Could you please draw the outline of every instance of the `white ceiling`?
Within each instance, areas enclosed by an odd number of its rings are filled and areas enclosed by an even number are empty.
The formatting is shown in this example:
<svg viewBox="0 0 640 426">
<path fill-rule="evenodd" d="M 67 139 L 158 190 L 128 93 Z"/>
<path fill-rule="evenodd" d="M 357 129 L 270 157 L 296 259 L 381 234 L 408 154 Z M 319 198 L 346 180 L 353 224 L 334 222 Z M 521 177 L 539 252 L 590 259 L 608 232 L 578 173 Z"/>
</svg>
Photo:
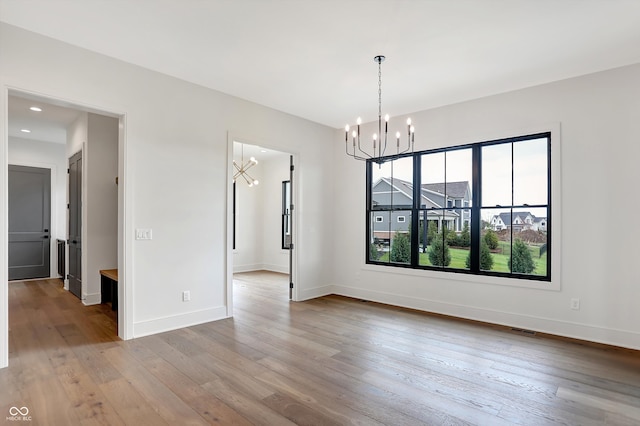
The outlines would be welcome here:
<svg viewBox="0 0 640 426">
<path fill-rule="evenodd" d="M 377 67 L 372 58 L 381 53 L 388 58 L 383 64 L 383 113 L 398 115 L 640 62 L 640 0 L 129 0 L 0 0 L 0 20 L 50 37 L 337 128 L 362 116 L 365 122 L 377 118 Z"/>
<path fill-rule="evenodd" d="M 66 129 L 72 122 L 76 120 L 80 112 L 77 110 L 51 104 L 35 97 L 26 97 L 10 96 L 8 102 L 8 134 L 10 137 L 57 143 L 66 143 Z M 30 110 L 31 107 L 39 107 L 42 111 L 38 112 Z M 29 129 L 29 133 L 22 132 Z"/>
</svg>

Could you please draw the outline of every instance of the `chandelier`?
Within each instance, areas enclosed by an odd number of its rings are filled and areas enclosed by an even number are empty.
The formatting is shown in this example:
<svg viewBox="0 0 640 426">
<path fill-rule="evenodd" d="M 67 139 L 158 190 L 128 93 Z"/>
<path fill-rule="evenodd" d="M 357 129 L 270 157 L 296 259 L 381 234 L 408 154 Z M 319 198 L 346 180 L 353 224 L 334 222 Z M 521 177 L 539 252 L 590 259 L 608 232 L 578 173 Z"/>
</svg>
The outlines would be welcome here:
<svg viewBox="0 0 640 426">
<path fill-rule="evenodd" d="M 382 158 L 386 155 L 397 155 L 409 152 L 413 152 L 414 142 L 414 127 L 411 123 L 411 118 L 408 118 L 406 123 L 407 141 L 406 148 L 401 149 L 400 139 L 401 135 L 400 131 L 395 132 L 396 144 L 396 153 L 387 153 L 388 126 L 389 118 L 388 113 L 384 117 L 384 135 L 382 132 L 382 126 L 381 63 L 385 60 L 385 56 L 379 55 L 374 57 L 374 61 L 378 64 L 378 133 L 374 133 L 372 139 L 372 151 L 362 147 L 360 133 L 361 118 L 359 116 L 356 123 L 356 129 L 352 130 L 351 136 L 352 142 L 350 150 L 349 137 L 350 126 L 346 124 L 345 131 L 345 150 L 347 155 L 359 160 L 367 160 L 371 159 L 381 164 Z"/>
<path fill-rule="evenodd" d="M 238 177 L 242 177 L 248 185 L 250 187 L 252 187 L 259 184 L 259 181 L 250 176 L 246 171 L 259 163 L 255 158 L 256 157 L 251 157 L 245 164 L 244 159 L 244 143 L 241 146 L 241 163 L 240 167 L 234 159 L 233 164 L 236 171 L 233 177 L 234 184 Z"/>
</svg>

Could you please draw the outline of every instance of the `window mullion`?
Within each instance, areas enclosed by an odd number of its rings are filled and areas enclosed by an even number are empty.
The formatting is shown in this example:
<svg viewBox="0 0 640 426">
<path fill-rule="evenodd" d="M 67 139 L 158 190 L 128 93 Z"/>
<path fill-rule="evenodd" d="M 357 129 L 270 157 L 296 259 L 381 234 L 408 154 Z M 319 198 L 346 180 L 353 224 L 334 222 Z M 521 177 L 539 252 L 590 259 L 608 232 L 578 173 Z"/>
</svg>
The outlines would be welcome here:
<svg viewBox="0 0 640 426">
<path fill-rule="evenodd" d="M 470 249 L 470 271 L 475 272 L 479 272 L 480 268 L 480 255 L 481 233 L 481 191 L 482 161 L 482 153 L 480 144 L 472 147 L 472 192 L 471 219 L 470 234 L 471 238 Z"/>
<path fill-rule="evenodd" d="M 419 212 L 421 196 L 421 156 L 417 154 L 413 154 L 413 198 L 411 220 L 411 266 L 416 267 L 419 263 L 419 252 L 420 254 L 419 245 L 420 238 L 419 225 Z M 423 226 L 427 225 L 425 219 Z"/>
</svg>

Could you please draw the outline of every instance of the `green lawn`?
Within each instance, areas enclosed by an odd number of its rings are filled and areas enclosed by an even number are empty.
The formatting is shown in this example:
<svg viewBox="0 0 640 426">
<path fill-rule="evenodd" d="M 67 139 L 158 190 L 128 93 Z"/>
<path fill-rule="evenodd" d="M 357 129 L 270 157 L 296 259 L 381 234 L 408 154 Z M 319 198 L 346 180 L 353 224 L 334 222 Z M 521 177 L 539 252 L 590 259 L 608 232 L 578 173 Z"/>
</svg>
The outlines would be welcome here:
<svg viewBox="0 0 640 426">
<path fill-rule="evenodd" d="M 500 241 L 498 246 L 502 253 L 492 253 L 494 262 L 491 270 L 498 272 L 510 272 L 508 266 L 508 262 L 510 254 L 510 247 L 508 243 Z M 450 268 L 461 269 L 466 269 L 466 259 L 469 253 L 467 249 L 450 248 L 451 259 Z M 533 259 L 536 264 L 536 268 L 532 275 L 546 275 L 547 253 L 539 257 L 539 246 L 529 246 Z M 419 253 L 419 264 L 423 266 L 432 266 L 429 260 L 428 253 Z M 387 251 L 379 259 L 380 262 L 389 262 L 389 255 Z"/>
</svg>

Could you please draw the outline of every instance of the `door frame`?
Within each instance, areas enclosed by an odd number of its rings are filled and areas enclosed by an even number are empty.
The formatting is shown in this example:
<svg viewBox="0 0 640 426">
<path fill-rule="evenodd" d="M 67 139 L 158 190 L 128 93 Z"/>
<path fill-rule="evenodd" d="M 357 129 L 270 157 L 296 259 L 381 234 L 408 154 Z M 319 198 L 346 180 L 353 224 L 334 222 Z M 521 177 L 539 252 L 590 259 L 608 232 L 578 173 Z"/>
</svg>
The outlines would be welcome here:
<svg viewBox="0 0 640 426">
<path fill-rule="evenodd" d="M 118 292 L 118 336 L 124 340 L 133 339 L 133 282 L 132 259 L 134 239 L 133 226 L 133 206 L 132 185 L 126 177 L 130 175 L 129 171 L 126 127 L 127 113 L 119 107 L 90 104 L 90 103 L 67 98 L 64 94 L 46 93 L 10 83 L 0 77 L 0 187 L 4 195 L 0 196 L 0 245 L 3 249 L 0 256 L 0 368 L 8 366 L 9 359 L 8 283 L 8 157 L 8 98 L 10 94 L 17 94 L 81 110 L 118 118 L 119 122 L 118 153 L 118 255 L 119 285 L 122 290 Z"/>
<path fill-rule="evenodd" d="M 299 175 L 300 168 L 299 163 L 299 157 L 297 153 L 285 150 L 262 140 L 258 141 L 249 137 L 244 137 L 236 133 L 227 132 L 227 172 L 226 227 L 226 292 L 227 317 L 233 317 L 233 223 L 234 219 L 233 212 L 233 177 L 234 171 L 233 164 L 234 142 L 250 145 L 254 145 L 281 152 L 288 156 L 292 156 L 295 167 L 296 182 L 300 180 Z M 299 275 L 298 250 L 298 232 L 293 231 L 291 242 L 295 248 L 292 253 L 292 281 L 294 284 L 291 301 L 295 301 L 299 300 L 299 288 L 298 279 Z M 296 223 L 296 229 L 300 229 L 299 222 L 299 184 L 292 186 L 292 199 L 296 205 L 291 214 L 292 223 Z"/>
</svg>

